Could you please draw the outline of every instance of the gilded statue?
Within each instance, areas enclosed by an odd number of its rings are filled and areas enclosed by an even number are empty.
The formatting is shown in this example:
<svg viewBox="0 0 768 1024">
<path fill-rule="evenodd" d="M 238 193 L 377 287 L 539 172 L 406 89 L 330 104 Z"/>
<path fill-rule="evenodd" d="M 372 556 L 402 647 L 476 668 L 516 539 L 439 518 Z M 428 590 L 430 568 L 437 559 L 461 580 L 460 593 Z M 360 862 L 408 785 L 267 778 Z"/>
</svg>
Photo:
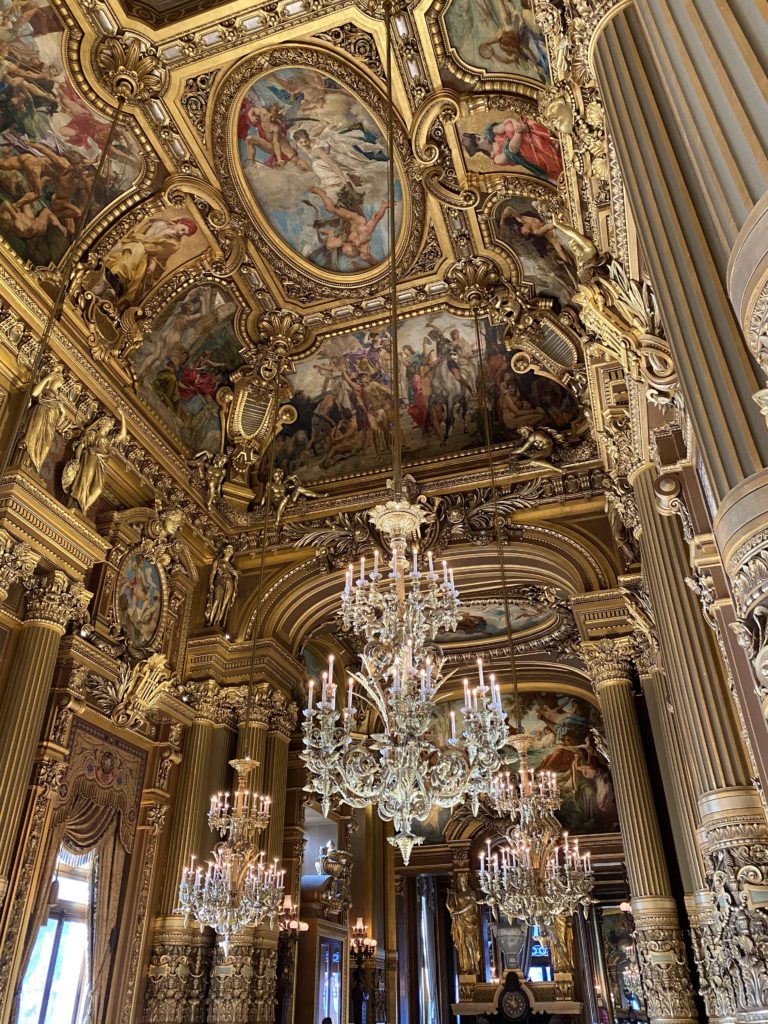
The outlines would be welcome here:
<svg viewBox="0 0 768 1024">
<path fill-rule="evenodd" d="M 200 470 L 205 490 L 205 499 L 207 508 L 211 509 L 221 497 L 223 484 L 226 477 L 228 458 L 225 454 L 202 451 L 196 454 L 194 463 Z"/>
<path fill-rule="evenodd" d="M 475 896 L 468 886 L 468 877 L 466 873 L 459 873 L 457 881 L 457 888 L 449 890 L 446 899 L 446 905 L 451 917 L 451 930 L 452 938 L 458 954 L 460 973 L 464 975 L 476 975 L 479 966 L 480 952 L 477 901 Z"/>
<path fill-rule="evenodd" d="M 224 628 L 228 614 L 236 599 L 238 591 L 239 573 L 232 561 L 234 554 L 234 547 L 230 544 L 226 544 L 212 563 L 209 579 L 208 595 L 205 612 L 205 620 L 207 625 L 220 628 Z"/>
<path fill-rule="evenodd" d="M 121 422 L 120 429 L 116 435 L 112 435 L 114 423 L 110 416 L 102 415 L 86 428 L 73 447 L 73 458 L 65 465 L 62 476 L 62 486 L 85 514 L 103 492 L 107 461 L 115 446 L 129 437 L 123 413 L 120 413 Z"/>
<path fill-rule="evenodd" d="M 279 524 L 288 506 L 296 503 L 300 497 L 319 498 L 324 496 L 310 489 L 304 487 L 297 476 L 293 474 L 286 477 L 282 469 L 275 469 L 270 482 L 265 488 L 260 504 L 265 507 L 269 496 L 272 506 L 276 510 L 275 523 Z"/>
<path fill-rule="evenodd" d="M 510 463 L 521 463 L 527 468 L 535 467 L 558 473 L 563 473 L 560 468 L 551 464 L 551 460 L 554 454 L 555 444 L 552 432 L 544 428 L 533 428 L 528 425 L 522 425 L 517 428 L 517 433 L 522 439 L 519 443 L 509 450 Z"/>
<path fill-rule="evenodd" d="M 65 382 L 62 369 L 57 366 L 34 385 L 31 393 L 33 401 L 24 440 L 24 446 L 38 474 L 51 448 L 56 429 L 61 417 L 61 405 L 58 394 Z"/>
<path fill-rule="evenodd" d="M 547 936 L 549 940 L 554 969 L 557 973 L 574 973 L 574 959 L 572 926 L 569 918 L 565 915 L 558 915 L 549 927 Z"/>
</svg>

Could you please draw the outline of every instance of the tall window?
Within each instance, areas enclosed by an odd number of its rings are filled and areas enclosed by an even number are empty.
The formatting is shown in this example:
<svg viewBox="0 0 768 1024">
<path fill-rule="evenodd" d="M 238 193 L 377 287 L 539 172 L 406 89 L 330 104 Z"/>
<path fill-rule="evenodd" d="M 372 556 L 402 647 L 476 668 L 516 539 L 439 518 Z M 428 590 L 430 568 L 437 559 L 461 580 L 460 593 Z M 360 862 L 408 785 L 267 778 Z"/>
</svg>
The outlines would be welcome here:
<svg viewBox="0 0 768 1024">
<path fill-rule="evenodd" d="M 87 983 L 88 916 L 92 874 L 92 862 L 60 855 L 56 863 L 57 885 L 52 890 L 56 895 L 56 902 L 50 907 L 48 919 L 39 929 L 22 987 L 18 1019 L 19 1024 L 81 1024 L 85 1019 L 88 998 Z"/>
</svg>

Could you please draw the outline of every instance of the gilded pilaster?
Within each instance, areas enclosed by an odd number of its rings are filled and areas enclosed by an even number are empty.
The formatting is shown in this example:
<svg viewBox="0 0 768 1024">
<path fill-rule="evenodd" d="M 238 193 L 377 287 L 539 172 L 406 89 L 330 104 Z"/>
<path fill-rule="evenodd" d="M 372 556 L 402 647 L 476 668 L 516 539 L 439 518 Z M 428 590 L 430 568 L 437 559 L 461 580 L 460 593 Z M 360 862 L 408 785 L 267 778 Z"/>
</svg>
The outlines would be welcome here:
<svg viewBox="0 0 768 1024">
<path fill-rule="evenodd" d="M 285 798 L 287 787 L 288 765 L 288 753 L 291 733 L 295 725 L 296 717 L 295 706 L 277 706 L 270 719 L 270 731 L 267 737 L 265 768 L 265 788 L 272 798 L 271 815 L 266 838 L 266 857 L 268 861 L 282 857 L 283 836 L 285 817 Z"/>
<path fill-rule="evenodd" d="M 599 699 L 611 758 L 612 772 L 623 838 L 636 927 L 636 942 L 650 1021 L 696 1021 L 697 1017 L 683 939 L 666 863 L 665 855 L 631 689 L 632 659 L 637 645 L 633 636 L 584 642 L 580 646 L 580 654 L 587 667 L 595 692 Z"/>
<path fill-rule="evenodd" d="M 226 735 L 224 724 L 229 718 L 229 709 L 216 682 L 211 680 L 195 686 L 197 717 L 185 732 L 182 744 L 182 765 L 174 801 L 164 878 L 160 896 L 160 916 L 156 921 L 148 977 L 143 1020 L 154 1022 L 196 1022 L 205 1020 L 209 980 L 214 954 L 215 937 L 209 928 L 202 932 L 194 927 L 185 928 L 180 917 L 172 916 L 178 902 L 178 887 L 183 867 L 189 864 L 192 854 L 204 862 L 216 840 L 207 823 L 207 812 L 211 792 L 224 782 L 228 745 L 220 742 Z"/>
<path fill-rule="evenodd" d="M 698 808 L 686 779 L 687 758 L 678 731 L 676 716 L 670 713 L 668 683 L 663 670 L 658 664 L 659 654 L 651 637 L 644 635 L 638 641 L 638 649 L 635 661 L 643 690 L 662 776 L 666 801 L 670 816 L 677 859 L 685 892 L 690 896 L 703 886 L 704 872 L 702 859 L 696 840 L 696 829 L 698 825 Z"/>
<path fill-rule="evenodd" d="M 71 581 L 64 573 L 56 571 L 44 576 L 28 578 L 25 620 L 21 628 L 11 670 L 0 707 L 0 744 L 7 755 L 0 779 L 0 896 L 4 900 L 10 870 L 17 856 L 16 842 L 25 804 L 25 796 L 42 727 L 56 663 L 60 639 L 69 623 L 82 621 L 91 595 L 79 583 Z"/>
</svg>

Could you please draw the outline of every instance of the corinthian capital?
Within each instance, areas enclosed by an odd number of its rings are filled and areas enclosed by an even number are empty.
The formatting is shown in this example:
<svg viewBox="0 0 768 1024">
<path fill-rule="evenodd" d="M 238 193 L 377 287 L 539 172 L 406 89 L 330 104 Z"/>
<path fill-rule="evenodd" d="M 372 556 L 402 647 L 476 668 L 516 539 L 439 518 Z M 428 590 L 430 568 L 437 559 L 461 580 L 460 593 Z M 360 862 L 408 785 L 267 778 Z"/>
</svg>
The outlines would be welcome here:
<svg viewBox="0 0 768 1024">
<path fill-rule="evenodd" d="M 86 621 L 88 605 L 93 595 L 80 583 L 73 581 L 63 572 L 55 571 L 43 576 L 32 576 L 25 584 L 27 592 L 25 621 L 43 622 L 64 630 L 71 624 L 79 625 Z"/>
<path fill-rule="evenodd" d="M 15 583 L 24 583 L 30 579 L 39 561 L 39 557 L 26 542 L 16 542 L 7 531 L 0 528 L 0 602 L 6 600 L 11 586 Z"/>
<path fill-rule="evenodd" d="M 606 638 L 579 643 L 579 654 L 587 669 L 594 689 L 598 696 L 602 688 L 611 685 L 628 683 L 630 679 L 632 662 L 636 649 L 635 637 L 627 636 L 616 638 Z"/>
</svg>

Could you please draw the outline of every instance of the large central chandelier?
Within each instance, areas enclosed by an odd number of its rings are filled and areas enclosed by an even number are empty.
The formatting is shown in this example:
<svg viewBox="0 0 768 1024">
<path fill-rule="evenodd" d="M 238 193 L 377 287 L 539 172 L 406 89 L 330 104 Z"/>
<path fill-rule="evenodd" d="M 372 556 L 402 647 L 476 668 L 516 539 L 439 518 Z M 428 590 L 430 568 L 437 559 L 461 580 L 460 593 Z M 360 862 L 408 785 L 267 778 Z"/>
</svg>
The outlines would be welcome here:
<svg viewBox="0 0 768 1024">
<path fill-rule="evenodd" d="M 458 623 L 459 595 L 447 565 L 436 571 L 431 554 L 419 557 L 418 540 L 427 515 L 421 506 L 406 499 L 403 486 L 398 347 L 398 315 L 395 200 L 394 109 L 392 90 L 392 3 L 385 4 L 388 151 L 390 315 L 393 445 L 392 499 L 370 510 L 369 515 L 389 554 L 374 553 L 372 569 L 361 559 L 359 575 L 353 565 L 348 569 L 341 605 L 342 626 L 358 634 L 364 642 L 360 669 L 347 679 L 346 707 L 337 706 L 338 689 L 332 657 L 317 694 L 310 682 L 308 707 L 304 712 L 304 759 L 309 773 L 308 791 L 318 794 L 325 815 L 335 800 L 356 808 L 376 804 L 381 819 L 394 822 L 395 835 L 389 839 L 408 864 L 413 846 L 424 841 L 413 832 L 413 822 L 425 820 L 434 807 L 452 808 L 470 797 L 477 813 L 480 794 L 487 793 L 501 765 L 500 752 L 507 739 L 506 718 L 495 684 L 486 685 L 480 663 L 478 684 L 470 691 L 467 682 L 463 711 L 450 714 L 450 735 L 442 735 L 447 721 L 438 704 L 444 657 L 435 640 L 440 631 L 453 631 Z M 368 736 L 358 732 L 358 710 L 362 705 L 377 731 Z M 355 687 L 358 693 L 357 708 L 353 703 Z"/>
<path fill-rule="evenodd" d="M 528 753 L 532 738 L 521 735 L 512 740 L 520 755 L 520 765 L 515 777 L 509 771 L 494 778 L 491 797 L 498 815 L 509 819 L 505 842 L 494 850 L 489 839 L 486 851 L 480 855 L 478 876 L 481 890 L 495 918 L 519 919 L 529 925 L 536 925 L 544 931 L 561 915 L 572 916 L 579 907 L 589 910 L 594 880 L 589 853 L 580 854 L 577 840 L 564 833 L 553 812 L 561 806 L 555 773 L 534 771 L 528 764 Z"/>
<path fill-rule="evenodd" d="M 326 816 L 334 798 L 355 808 L 375 804 L 381 819 L 394 822 L 395 835 L 388 840 L 400 850 L 404 863 L 408 864 L 413 846 L 424 841 L 413 832 L 413 822 L 425 820 L 434 807 L 452 808 L 470 797 L 476 814 L 480 795 L 489 791 L 501 764 L 500 752 L 507 740 L 506 714 L 502 709 L 498 687 L 485 685 L 480 664 L 480 682 L 470 692 L 468 684 L 458 732 L 455 711 L 450 713 L 450 735 L 441 740 L 440 730 L 445 721 L 436 698 L 442 682 L 442 655 L 437 644 L 426 645 L 418 652 L 408 645 L 390 664 L 379 651 L 363 653 L 363 669 L 347 679 L 347 707 L 338 708 L 332 656 L 315 705 L 313 683 L 304 722 L 304 759 L 311 777 L 307 788 L 320 796 Z M 357 733 L 357 714 L 352 702 L 355 683 L 380 726 L 371 736 Z"/>
<path fill-rule="evenodd" d="M 231 805 L 229 792 L 212 795 L 208 818 L 209 827 L 221 839 L 214 847 L 206 870 L 192 858 L 189 867 L 184 867 L 179 888 L 177 913 L 183 914 L 185 927 L 193 919 L 202 927 L 211 926 L 219 937 L 226 957 L 233 937 L 249 926 L 257 926 L 267 919 L 273 928 L 283 906 L 284 871 L 279 869 L 276 861 L 267 865 L 263 854 L 256 850 L 257 839 L 269 823 L 270 798 L 259 796 L 248 789 L 250 775 L 258 763 L 248 757 L 230 762 L 236 773 L 238 782 Z"/>
</svg>

